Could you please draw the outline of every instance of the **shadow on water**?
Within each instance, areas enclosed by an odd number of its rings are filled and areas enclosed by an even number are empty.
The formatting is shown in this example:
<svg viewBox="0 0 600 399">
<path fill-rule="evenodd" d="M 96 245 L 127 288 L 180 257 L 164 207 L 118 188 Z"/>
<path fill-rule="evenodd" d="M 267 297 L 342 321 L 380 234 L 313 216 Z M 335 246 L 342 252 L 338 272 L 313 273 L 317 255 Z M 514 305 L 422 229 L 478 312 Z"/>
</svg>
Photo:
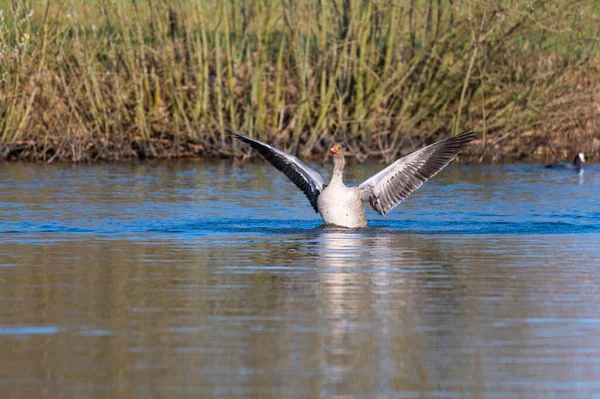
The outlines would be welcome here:
<svg viewBox="0 0 600 399">
<path fill-rule="evenodd" d="M 593 169 L 587 171 L 582 185 L 577 175 L 547 172 L 533 166 L 458 166 L 441 173 L 385 219 L 369 211 L 370 227 L 355 231 L 324 227 L 300 193 L 279 197 L 286 182 L 267 167 L 247 164 L 242 170 L 223 163 L 112 165 L 85 167 L 4 166 L 0 187 L 0 397 L 253 397 L 544 398 L 551 397 L 588 398 L 600 391 L 600 299 L 600 214 L 597 207 L 600 181 Z M 373 171 L 361 165 L 351 177 L 358 180 Z"/>
</svg>

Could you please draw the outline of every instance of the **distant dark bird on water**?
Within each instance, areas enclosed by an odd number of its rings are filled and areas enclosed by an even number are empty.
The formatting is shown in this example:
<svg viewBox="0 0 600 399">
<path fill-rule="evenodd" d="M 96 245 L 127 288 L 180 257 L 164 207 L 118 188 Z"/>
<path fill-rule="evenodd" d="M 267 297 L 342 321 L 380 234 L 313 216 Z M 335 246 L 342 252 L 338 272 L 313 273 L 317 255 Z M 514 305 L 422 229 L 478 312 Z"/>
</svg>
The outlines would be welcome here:
<svg viewBox="0 0 600 399">
<path fill-rule="evenodd" d="M 545 166 L 545 168 L 568 169 L 580 170 L 583 168 L 582 164 L 585 163 L 585 159 L 584 154 L 580 152 L 577 154 L 572 162 L 566 161 L 561 161 L 556 163 L 550 164 Z"/>
<path fill-rule="evenodd" d="M 334 165 L 333 174 L 329 185 L 325 184 L 322 176 L 294 156 L 259 141 L 228 130 L 229 134 L 252 147 L 299 188 L 309 200 L 314 210 L 319 213 L 325 223 L 350 228 L 361 228 L 367 225 L 363 202 L 369 202 L 374 210 L 384 216 L 424 183 L 449 164 L 463 148 L 476 137 L 472 131 L 467 131 L 458 135 L 444 139 L 405 156 L 397 160 L 386 168 L 369 178 L 357 187 L 347 187 L 343 182 L 343 174 L 345 163 L 343 147 L 335 144 L 331 149 Z"/>
</svg>

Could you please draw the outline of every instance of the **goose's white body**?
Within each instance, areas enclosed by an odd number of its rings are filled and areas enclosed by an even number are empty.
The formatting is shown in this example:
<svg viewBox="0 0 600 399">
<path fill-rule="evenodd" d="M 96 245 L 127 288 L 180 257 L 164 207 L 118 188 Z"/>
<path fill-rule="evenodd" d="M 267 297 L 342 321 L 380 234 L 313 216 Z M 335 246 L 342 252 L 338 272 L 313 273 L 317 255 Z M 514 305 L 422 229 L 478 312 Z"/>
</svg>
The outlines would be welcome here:
<svg viewBox="0 0 600 399">
<path fill-rule="evenodd" d="M 332 179 L 331 183 L 322 191 L 318 198 L 317 204 L 318 210 L 322 218 L 326 223 L 349 228 L 360 228 L 368 226 L 362 198 L 357 187 L 346 187 L 340 179 Z"/>
</svg>

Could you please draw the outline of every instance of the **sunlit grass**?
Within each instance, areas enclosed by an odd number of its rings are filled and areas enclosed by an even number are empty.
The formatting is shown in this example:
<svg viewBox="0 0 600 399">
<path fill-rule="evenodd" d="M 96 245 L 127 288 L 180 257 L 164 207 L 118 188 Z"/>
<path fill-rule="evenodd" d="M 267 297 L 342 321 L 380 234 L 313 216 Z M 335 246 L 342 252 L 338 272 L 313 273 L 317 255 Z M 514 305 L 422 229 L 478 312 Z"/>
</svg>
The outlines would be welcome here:
<svg viewBox="0 0 600 399">
<path fill-rule="evenodd" d="M 226 126 L 275 142 L 289 150 L 307 155 L 321 152 L 335 136 L 343 137 L 356 155 L 394 157 L 409 137 L 425 143 L 432 135 L 449 134 L 470 126 L 483 135 L 537 130 L 560 130 L 591 117 L 598 73 L 598 10 L 594 2 L 474 0 L 470 1 L 405 0 L 397 1 L 253 0 L 209 1 L 176 0 L 0 1 L 4 19 L 1 32 L 0 156 L 15 158 L 86 160 L 144 156 L 159 157 L 229 153 L 222 127 Z"/>
</svg>

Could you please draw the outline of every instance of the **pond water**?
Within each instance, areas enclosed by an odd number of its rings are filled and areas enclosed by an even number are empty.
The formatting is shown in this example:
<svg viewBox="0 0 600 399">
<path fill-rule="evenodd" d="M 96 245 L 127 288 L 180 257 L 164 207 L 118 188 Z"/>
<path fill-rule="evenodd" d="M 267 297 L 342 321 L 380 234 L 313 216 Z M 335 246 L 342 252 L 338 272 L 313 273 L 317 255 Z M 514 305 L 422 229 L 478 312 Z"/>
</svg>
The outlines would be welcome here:
<svg viewBox="0 0 600 399">
<path fill-rule="evenodd" d="M 302 194 L 278 172 L 263 162 L 235 165 L 230 162 L 195 162 L 77 165 L 0 164 L 0 398 L 44 397 L 297 398 L 600 398 L 600 167 L 592 165 L 582 174 L 544 169 L 539 165 L 475 166 L 451 165 L 384 218 L 369 209 L 370 227 L 359 231 L 325 228 Z M 351 165 L 347 181 L 358 183 L 384 165 Z M 316 167 L 329 177 L 329 164 Z"/>
</svg>

